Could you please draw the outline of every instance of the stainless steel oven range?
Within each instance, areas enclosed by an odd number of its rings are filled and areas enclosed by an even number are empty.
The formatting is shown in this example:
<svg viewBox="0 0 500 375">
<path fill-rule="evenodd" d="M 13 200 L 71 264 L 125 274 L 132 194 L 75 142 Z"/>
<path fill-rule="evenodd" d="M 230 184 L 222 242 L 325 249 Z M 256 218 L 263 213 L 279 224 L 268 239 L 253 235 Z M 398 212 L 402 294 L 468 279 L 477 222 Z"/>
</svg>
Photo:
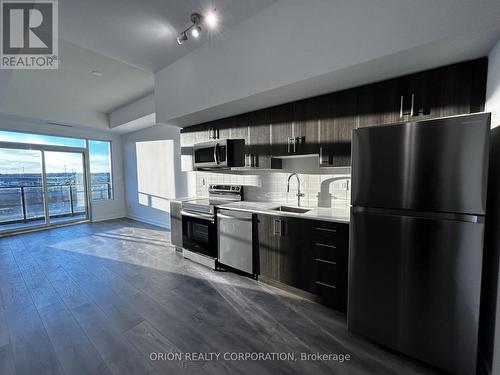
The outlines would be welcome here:
<svg viewBox="0 0 500 375">
<path fill-rule="evenodd" d="M 219 205 L 242 200 L 243 196 L 243 191 L 242 186 L 228 185 L 209 185 L 209 199 L 199 199 L 183 202 L 181 213 L 182 217 L 183 247 L 183 256 L 189 259 L 215 269 L 217 268 L 218 247 L 217 242 L 217 231 L 216 208 Z"/>
</svg>

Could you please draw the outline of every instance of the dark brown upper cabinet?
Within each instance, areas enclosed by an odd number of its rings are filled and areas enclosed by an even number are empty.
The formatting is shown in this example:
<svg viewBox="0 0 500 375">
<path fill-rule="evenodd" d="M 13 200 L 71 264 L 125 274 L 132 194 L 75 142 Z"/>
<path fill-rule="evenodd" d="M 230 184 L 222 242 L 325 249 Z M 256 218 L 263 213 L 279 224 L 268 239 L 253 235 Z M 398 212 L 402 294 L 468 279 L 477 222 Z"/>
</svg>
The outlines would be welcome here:
<svg viewBox="0 0 500 375">
<path fill-rule="evenodd" d="M 247 146 L 247 152 L 250 154 L 255 156 L 257 164 L 256 168 L 271 168 L 271 160 L 270 156 L 272 155 L 271 142 L 271 130 L 269 109 L 263 109 L 256 111 L 246 114 L 249 127 L 249 138 Z"/>
<path fill-rule="evenodd" d="M 319 125 L 319 97 L 315 97 L 299 101 L 293 103 L 293 134 L 291 142 L 291 153 L 309 154 L 317 152 Z"/>
<path fill-rule="evenodd" d="M 236 121 L 236 117 L 228 117 L 226 118 L 220 119 L 212 121 L 207 124 L 208 130 L 208 134 L 209 140 L 224 139 L 230 138 L 230 130 L 234 125 Z"/>
<path fill-rule="evenodd" d="M 400 79 L 393 79 L 372 84 L 358 88 L 357 97 L 357 102 L 358 124 L 360 127 L 367 126 L 371 126 L 396 122 L 400 121 L 406 112 L 409 111 L 407 101 L 404 100 L 405 86 Z"/>
<path fill-rule="evenodd" d="M 357 126 L 357 90 L 351 89 L 319 97 L 319 144 L 320 166 L 327 166 L 342 167 L 351 165 L 351 148 L 352 130 Z"/>
<path fill-rule="evenodd" d="M 487 58 L 476 60 L 436 69 L 426 72 L 429 77 L 428 80 L 435 82 L 431 85 L 433 93 L 430 97 L 434 100 L 431 104 L 431 112 L 430 117 L 435 118 L 484 111 L 486 81 L 487 73 Z"/>
<path fill-rule="evenodd" d="M 358 106 L 359 126 L 368 126 L 385 124 L 404 121 L 414 121 L 483 111 L 484 109 L 487 69 L 487 58 L 482 58 L 413 74 L 365 86 L 358 88 Z"/>
<path fill-rule="evenodd" d="M 245 139 L 245 145 L 249 145 L 249 124 L 247 115 L 240 115 L 232 117 L 230 132 L 229 137 L 233 139 Z"/>
<path fill-rule="evenodd" d="M 187 153 L 194 143 L 223 138 L 244 138 L 246 145 L 246 153 L 256 155 L 258 168 L 271 168 L 271 156 L 283 156 L 293 154 L 319 154 L 321 166 L 350 166 L 350 147 L 352 131 L 355 127 L 372 126 L 478 112 L 484 110 L 487 70 L 487 58 L 482 58 L 370 84 L 364 86 L 285 104 L 182 129 L 181 142 L 183 153 Z"/>
<path fill-rule="evenodd" d="M 182 129 L 181 134 L 181 147 L 186 149 L 186 152 L 192 152 L 192 146 L 197 143 L 208 141 L 210 136 L 209 133 L 209 127 L 207 122 L 203 124 L 197 125 Z"/>
<path fill-rule="evenodd" d="M 285 155 L 293 152 L 292 138 L 293 136 L 293 104 L 291 103 L 272 107 L 269 110 L 271 129 L 271 137 L 272 155 Z"/>
</svg>

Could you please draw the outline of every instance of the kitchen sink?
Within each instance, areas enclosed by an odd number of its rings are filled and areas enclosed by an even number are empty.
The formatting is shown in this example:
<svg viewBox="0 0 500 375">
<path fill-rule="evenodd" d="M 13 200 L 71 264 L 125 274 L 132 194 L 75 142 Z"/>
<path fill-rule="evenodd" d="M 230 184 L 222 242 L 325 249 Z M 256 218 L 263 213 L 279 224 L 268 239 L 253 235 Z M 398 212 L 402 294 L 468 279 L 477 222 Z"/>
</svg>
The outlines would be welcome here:
<svg viewBox="0 0 500 375">
<path fill-rule="evenodd" d="M 281 206 L 278 207 L 272 210 L 278 211 L 294 213 L 305 213 L 310 211 L 310 209 L 306 209 L 297 207 Z"/>
</svg>

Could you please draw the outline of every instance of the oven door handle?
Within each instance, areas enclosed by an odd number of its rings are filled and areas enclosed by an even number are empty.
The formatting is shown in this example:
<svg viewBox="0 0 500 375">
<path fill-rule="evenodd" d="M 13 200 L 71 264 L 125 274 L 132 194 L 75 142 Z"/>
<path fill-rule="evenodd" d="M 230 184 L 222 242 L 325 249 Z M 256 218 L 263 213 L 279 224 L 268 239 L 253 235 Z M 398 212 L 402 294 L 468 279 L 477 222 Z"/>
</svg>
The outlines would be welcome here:
<svg viewBox="0 0 500 375">
<path fill-rule="evenodd" d="M 212 222 L 213 224 L 214 220 L 214 216 L 209 214 L 197 213 L 193 213 L 182 210 L 180 211 L 181 215 L 184 216 L 201 219 L 208 220 Z"/>
</svg>

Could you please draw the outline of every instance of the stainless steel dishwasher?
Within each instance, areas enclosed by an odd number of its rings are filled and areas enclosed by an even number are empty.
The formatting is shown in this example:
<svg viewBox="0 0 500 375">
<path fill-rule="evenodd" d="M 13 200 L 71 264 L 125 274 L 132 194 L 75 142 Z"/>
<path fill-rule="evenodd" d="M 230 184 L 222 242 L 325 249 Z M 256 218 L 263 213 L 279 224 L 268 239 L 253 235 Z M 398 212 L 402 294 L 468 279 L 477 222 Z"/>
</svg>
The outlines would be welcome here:
<svg viewBox="0 0 500 375">
<path fill-rule="evenodd" d="M 256 273 L 254 265 L 253 236 L 253 222 L 252 213 L 242 212 L 237 211 L 220 209 L 217 213 L 218 231 L 218 262 L 222 265 L 228 266 L 237 270 L 242 271 L 255 277 Z"/>
</svg>

